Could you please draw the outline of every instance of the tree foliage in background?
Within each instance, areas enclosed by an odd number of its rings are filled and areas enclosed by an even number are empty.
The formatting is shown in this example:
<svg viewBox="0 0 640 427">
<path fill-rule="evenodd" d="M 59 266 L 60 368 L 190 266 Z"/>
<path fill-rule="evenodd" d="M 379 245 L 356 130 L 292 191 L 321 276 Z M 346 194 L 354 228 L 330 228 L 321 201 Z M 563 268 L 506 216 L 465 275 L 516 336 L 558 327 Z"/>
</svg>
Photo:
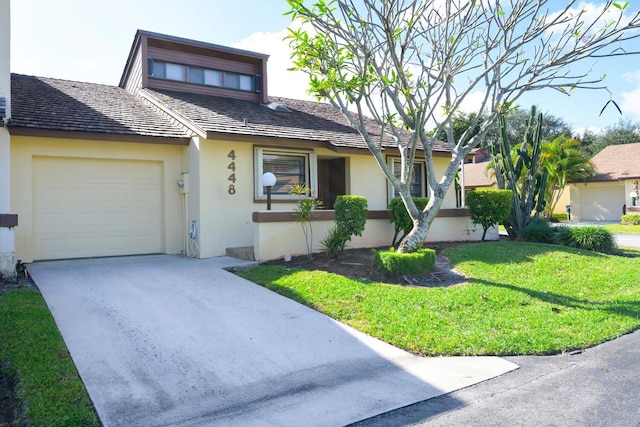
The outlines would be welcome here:
<svg viewBox="0 0 640 427">
<path fill-rule="evenodd" d="M 530 115 L 526 122 L 524 137 L 522 142 L 512 146 L 507 130 L 507 123 L 503 116 L 499 117 L 501 136 L 500 144 L 495 144 L 491 147 L 496 181 L 498 188 L 512 190 L 512 208 L 504 224 L 506 231 L 511 239 L 516 239 L 523 230 L 538 219 L 545 207 L 545 191 L 547 184 L 547 169 L 541 168 L 540 161 L 542 149 L 541 127 L 542 123 L 542 114 L 536 114 L 536 108 L 532 107 Z"/>
<path fill-rule="evenodd" d="M 567 184 L 571 181 L 582 181 L 586 182 L 593 179 L 596 173 L 593 165 L 590 161 L 588 154 L 580 150 L 580 142 L 574 139 L 567 138 L 563 136 L 559 136 L 550 142 L 544 141 L 542 144 L 542 149 L 540 166 L 548 172 L 547 187 L 545 191 L 545 199 L 547 203 L 544 213 L 545 217 L 550 218 L 555 210 L 557 204 L 565 189 Z"/>
<path fill-rule="evenodd" d="M 591 77 L 589 72 L 576 67 L 602 57 L 620 56 L 638 52 L 624 49 L 640 35 L 635 29 L 640 28 L 640 12 L 627 13 L 628 3 L 607 3 L 595 10 L 595 20 L 573 0 L 554 10 L 550 1 L 512 0 L 497 2 L 421 0 L 354 1 L 350 0 L 287 0 L 294 25 L 288 29 L 294 67 L 310 75 L 310 93 L 329 102 L 361 136 L 394 190 L 400 195 L 414 224 L 412 229 L 399 245 L 399 252 L 412 252 L 421 247 L 463 160 L 482 140 L 500 115 L 513 109 L 518 98 L 527 92 L 550 88 L 567 94 L 576 89 L 605 88 L 602 77 Z M 415 206 L 410 191 L 415 157 L 419 155 L 425 158 L 429 203 L 422 211 Z M 454 137 L 452 119 L 466 100 L 481 93 L 478 108 L 468 130 Z M 446 134 L 444 141 L 451 154 L 450 162 L 442 174 L 436 173 L 433 153 L 438 139 L 427 132 L 427 124 L 436 126 L 432 135 Z M 392 145 L 400 154 L 401 172 L 398 178 L 386 160 Z M 368 115 L 376 122 L 376 130 L 368 125 Z"/>
<path fill-rule="evenodd" d="M 630 119 L 620 118 L 617 123 L 608 127 L 601 133 L 595 133 L 587 130 L 581 135 L 573 135 L 577 139 L 581 142 L 581 150 L 592 156 L 598 153 L 607 146 L 640 142 L 640 122 L 630 120 Z"/>
<path fill-rule="evenodd" d="M 525 123 L 529 116 L 529 110 L 521 108 L 515 108 L 504 114 L 507 121 L 507 131 L 510 141 L 522 141 L 524 137 L 525 127 Z M 570 125 L 562 118 L 549 114 L 543 114 L 541 133 L 544 140 L 552 140 L 559 136 L 571 137 L 572 133 Z M 466 130 L 471 128 L 476 116 L 476 113 L 459 113 L 454 114 L 452 121 L 452 128 L 455 139 L 459 139 Z M 488 151 L 491 144 L 496 143 L 500 138 L 499 124 L 497 122 L 487 130 L 485 136 L 478 146 Z M 480 131 L 480 125 L 485 119 L 481 113 L 479 123 L 475 123 L 474 135 Z M 442 140 L 446 140 L 446 133 L 442 132 L 436 137 Z M 433 136 L 434 129 L 430 132 Z"/>
</svg>

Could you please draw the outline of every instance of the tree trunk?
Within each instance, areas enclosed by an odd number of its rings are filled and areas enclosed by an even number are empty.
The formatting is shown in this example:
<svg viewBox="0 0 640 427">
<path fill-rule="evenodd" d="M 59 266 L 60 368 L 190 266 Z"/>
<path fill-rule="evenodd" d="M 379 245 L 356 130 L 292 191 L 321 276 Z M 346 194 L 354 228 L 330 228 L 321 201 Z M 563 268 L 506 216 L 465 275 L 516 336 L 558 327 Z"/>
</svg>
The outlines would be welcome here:
<svg viewBox="0 0 640 427">
<path fill-rule="evenodd" d="M 418 219 L 414 220 L 414 224 L 413 228 L 402 240 L 398 248 L 398 252 L 403 253 L 410 253 L 422 248 L 430 227 L 432 220 L 428 222 L 425 213 L 421 213 Z"/>
</svg>

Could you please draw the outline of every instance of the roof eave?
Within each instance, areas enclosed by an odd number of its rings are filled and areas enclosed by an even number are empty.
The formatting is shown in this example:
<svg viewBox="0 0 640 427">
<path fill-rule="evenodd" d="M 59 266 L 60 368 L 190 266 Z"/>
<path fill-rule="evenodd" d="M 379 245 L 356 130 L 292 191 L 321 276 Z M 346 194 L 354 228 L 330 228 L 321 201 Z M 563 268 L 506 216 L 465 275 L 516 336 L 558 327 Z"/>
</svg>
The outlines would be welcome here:
<svg viewBox="0 0 640 427">
<path fill-rule="evenodd" d="M 103 141 L 126 142 L 144 143 L 188 146 L 191 139 L 190 137 L 182 137 L 160 136 L 136 134 L 95 132 L 56 129 L 44 128 L 37 128 L 24 126 L 8 125 L 10 135 L 15 136 L 26 136 L 46 138 L 53 138 L 90 140 Z"/>
</svg>

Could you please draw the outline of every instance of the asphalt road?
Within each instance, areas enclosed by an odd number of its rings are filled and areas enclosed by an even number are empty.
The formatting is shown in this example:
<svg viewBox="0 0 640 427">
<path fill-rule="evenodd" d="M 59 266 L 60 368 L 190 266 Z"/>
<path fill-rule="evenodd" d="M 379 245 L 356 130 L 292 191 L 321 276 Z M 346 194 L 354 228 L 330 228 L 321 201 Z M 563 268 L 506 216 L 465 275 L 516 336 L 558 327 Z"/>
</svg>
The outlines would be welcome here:
<svg viewBox="0 0 640 427">
<path fill-rule="evenodd" d="M 615 234 L 614 236 L 617 246 L 636 247 L 640 247 L 640 234 Z"/>
<path fill-rule="evenodd" d="M 537 356 L 505 357 L 510 361 L 520 365 L 520 369 L 485 382 L 452 393 L 428 400 L 354 424 L 359 427 L 390 426 L 611 426 L 640 426 L 640 330 L 596 347 L 582 351 L 553 356 Z"/>
</svg>

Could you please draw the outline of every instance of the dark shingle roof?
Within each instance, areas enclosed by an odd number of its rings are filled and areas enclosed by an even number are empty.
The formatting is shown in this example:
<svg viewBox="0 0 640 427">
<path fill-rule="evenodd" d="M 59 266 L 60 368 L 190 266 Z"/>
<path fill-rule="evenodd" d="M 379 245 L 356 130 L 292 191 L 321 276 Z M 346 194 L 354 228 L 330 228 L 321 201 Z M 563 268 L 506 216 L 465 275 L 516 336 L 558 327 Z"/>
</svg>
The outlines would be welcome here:
<svg viewBox="0 0 640 427">
<path fill-rule="evenodd" d="M 10 126 L 44 130 L 54 130 L 157 137 L 182 138 L 189 137 L 189 132 L 183 127 L 173 123 L 162 114 L 137 97 L 119 87 L 16 74 L 12 74 L 12 114 Z"/>
<path fill-rule="evenodd" d="M 164 90 L 144 89 L 144 91 L 174 111 L 178 112 L 206 132 L 315 141 L 323 141 L 337 148 L 351 148 L 366 149 L 366 145 L 359 134 L 347 124 L 346 119 L 329 104 L 316 102 L 274 97 L 270 97 L 270 101 L 280 103 L 290 110 L 290 113 L 276 112 L 257 102 Z M 367 128 L 372 135 L 379 135 L 380 129 L 373 120 L 369 120 Z M 434 151 L 449 152 L 444 144 L 438 143 Z M 384 145 L 390 147 L 395 146 L 391 139 L 387 138 Z"/>
<path fill-rule="evenodd" d="M 640 178 L 640 143 L 629 143 L 631 144 L 611 145 L 606 147 L 591 159 L 597 171 L 596 181 L 610 181 L 624 179 Z"/>
</svg>

